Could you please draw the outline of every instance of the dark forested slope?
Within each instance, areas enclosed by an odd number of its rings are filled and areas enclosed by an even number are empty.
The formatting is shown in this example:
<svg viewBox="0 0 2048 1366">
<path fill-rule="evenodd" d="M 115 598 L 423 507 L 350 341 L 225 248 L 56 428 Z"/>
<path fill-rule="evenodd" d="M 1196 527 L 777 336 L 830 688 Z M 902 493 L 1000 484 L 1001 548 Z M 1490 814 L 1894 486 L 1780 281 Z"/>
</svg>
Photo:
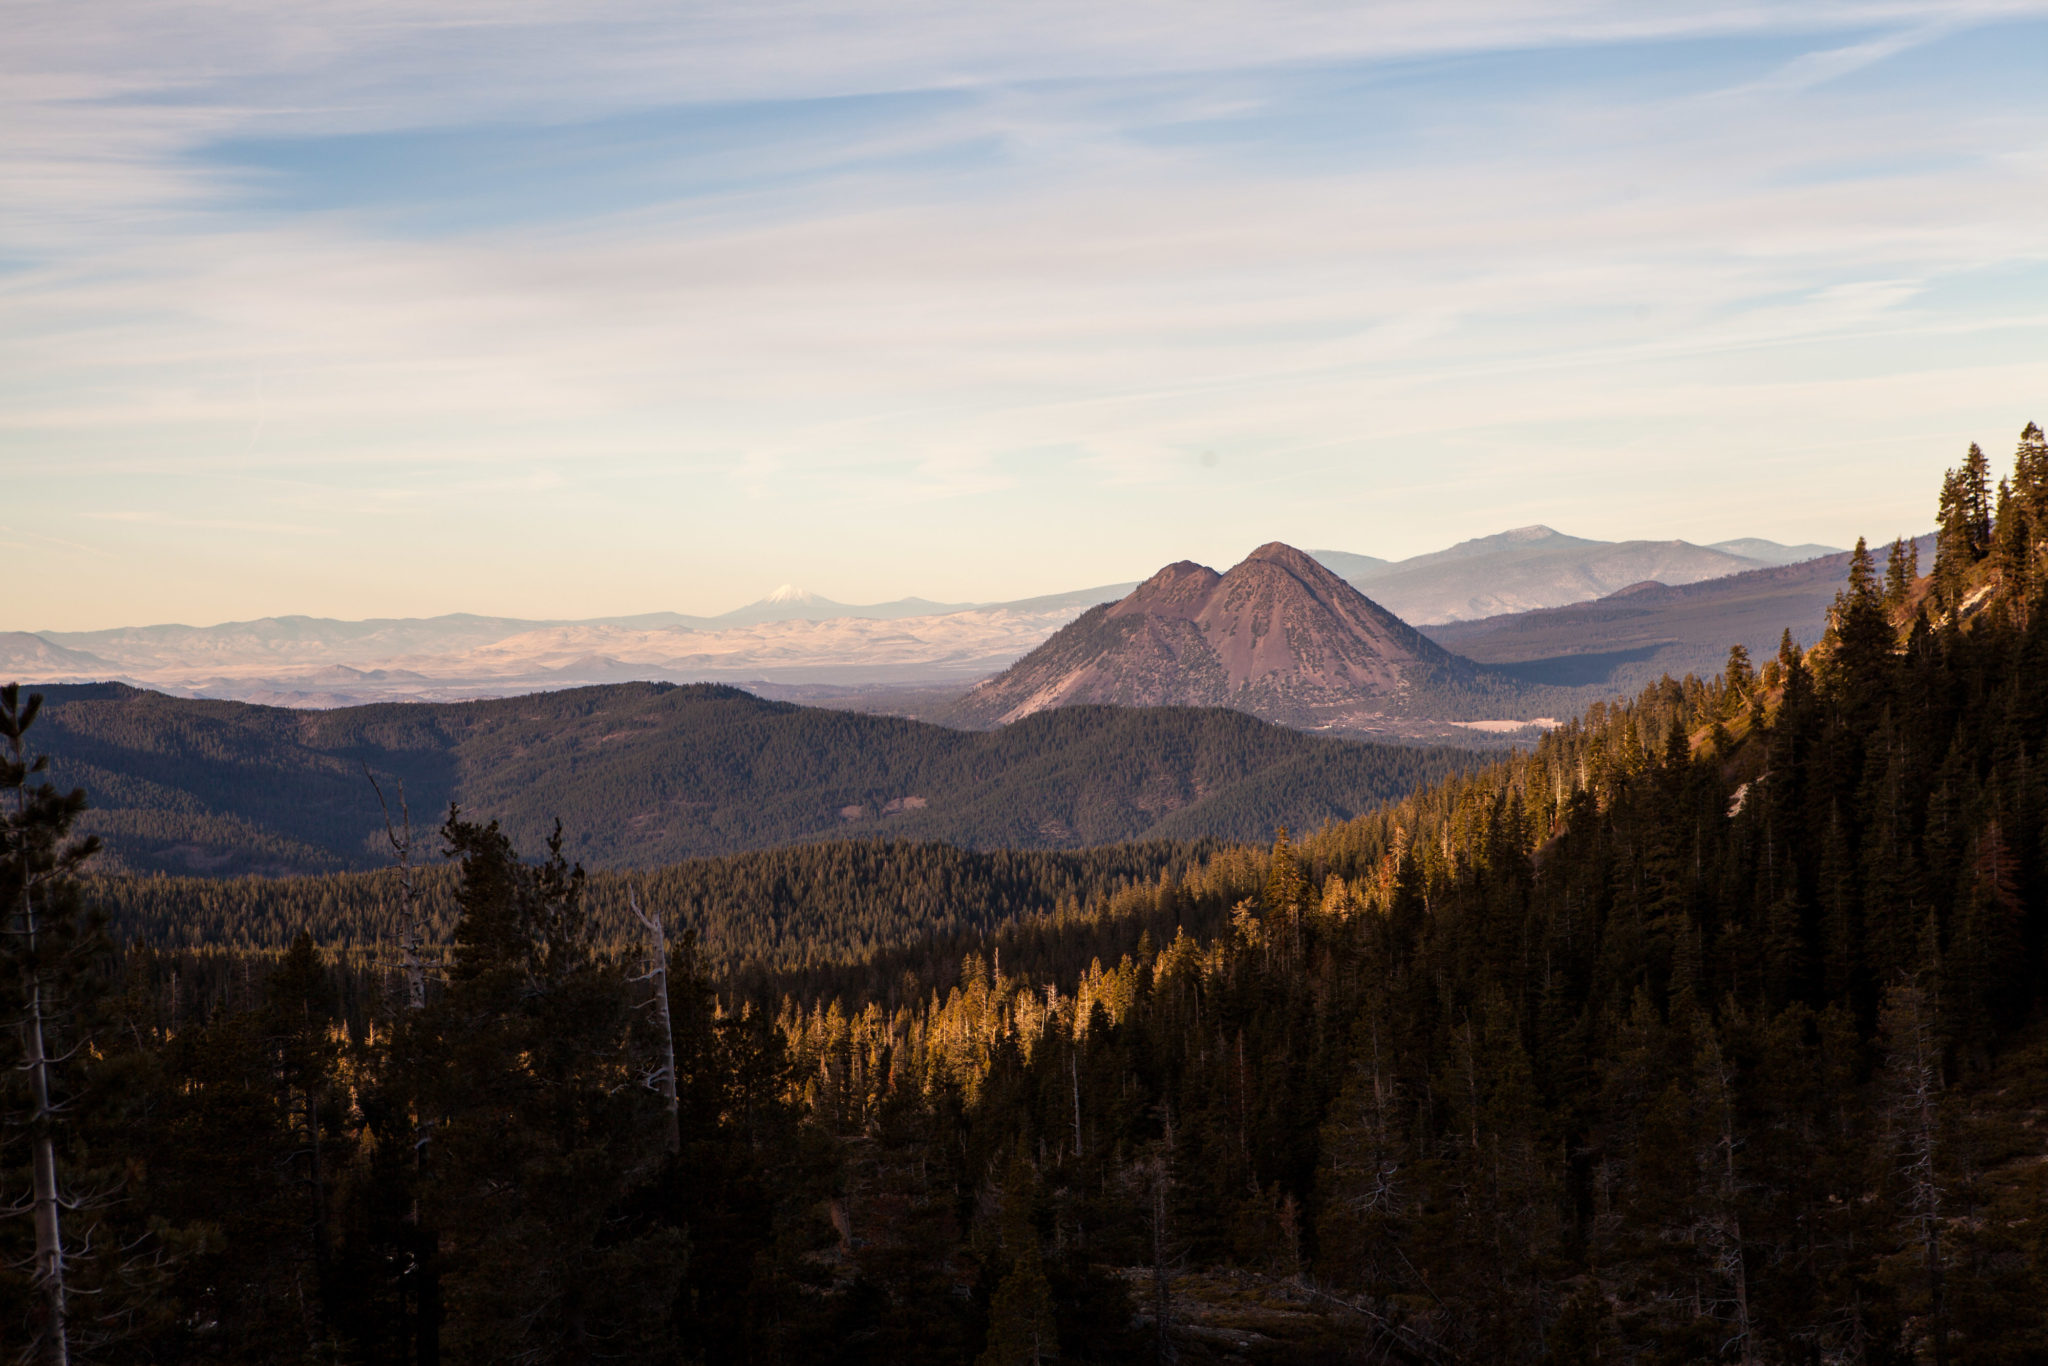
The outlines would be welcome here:
<svg viewBox="0 0 2048 1366">
<path fill-rule="evenodd" d="M 385 859 L 383 816 L 363 769 L 366 764 L 394 795 L 401 780 L 416 817 L 431 826 L 451 802 L 502 823 L 524 847 L 538 847 L 557 817 L 566 825 L 569 856 L 596 866 L 641 866 L 798 840 L 867 836 L 946 841 L 970 847 L 1062 848 L 1154 837 L 1260 838 L 1274 827 L 1349 816 L 1477 761 L 1470 754 L 1313 738 L 1227 710 L 1073 708 L 982 735 L 896 718 L 773 703 L 727 687 L 627 684 L 461 704 L 388 704 L 317 712 L 174 698 L 111 684 L 47 688 L 46 730 L 63 781 L 94 793 L 88 827 L 106 836 L 112 868 L 205 873 L 313 873 L 379 866 Z"/>
<path fill-rule="evenodd" d="M 1739 650 L 1712 681 L 1665 682 L 1553 732 L 1528 754 L 1274 850 L 1247 874 L 1229 926 L 1168 940 L 1134 908 L 1121 941 L 1082 964 L 1060 936 L 1007 934 L 920 1008 L 883 972 L 840 1001 L 801 988 L 783 1008 L 812 1112 L 869 1141 L 844 1201 L 855 1225 L 902 1257 L 918 1235 L 900 1166 L 910 1152 L 965 1141 L 964 1185 L 1029 1197 L 1048 1259 L 1082 1238 L 1110 1264 L 1157 1263 L 1164 1293 L 1145 1323 L 1185 1359 L 1226 1360 L 1224 1343 L 1269 1361 L 2013 1363 L 2040 1360 L 2048 1328 L 2048 693 L 2048 444 L 2030 427 L 2011 482 L 1994 497 L 1980 453 L 1948 480 L 1934 573 L 1918 578 L 1903 544 L 1884 573 L 1860 548 L 1815 649 L 1788 638 L 1760 670 Z M 1049 1323 L 1065 1346 L 1085 1321 L 1086 1295 L 1070 1281 L 1040 1316 L 1002 1296 L 1043 1273 L 988 1253 L 994 1269 L 986 1342 Z M 918 1059 L 925 1096 L 966 1091 L 965 1116 L 929 1100 L 920 1126 L 900 1118 L 902 1059 Z M 861 1318 L 877 1332 L 906 1330 L 883 1308 Z"/>
</svg>

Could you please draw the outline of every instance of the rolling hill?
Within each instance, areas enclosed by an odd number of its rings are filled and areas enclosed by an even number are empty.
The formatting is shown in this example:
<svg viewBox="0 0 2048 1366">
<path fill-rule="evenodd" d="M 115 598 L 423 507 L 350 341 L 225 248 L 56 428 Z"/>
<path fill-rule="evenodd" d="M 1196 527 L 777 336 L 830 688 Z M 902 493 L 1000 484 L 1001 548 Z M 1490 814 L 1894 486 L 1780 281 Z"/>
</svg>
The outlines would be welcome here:
<svg viewBox="0 0 2048 1366">
<path fill-rule="evenodd" d="M 967 847 L 1070 848 L 1143 838 L 1215 836 L 1264 840 L 1278 823 L 1303 828 L 1355 813 L 1476 761 L 1470 753 L 1361 744 L 1305 735 L 1228 710 L 1075 708 L 1035 717 L 993 733 L 968 732 L 892 717 L 792 706 L 717 685 L 624 684 L 458 704 L 392 704 L 316 711 L 183 699 L 107 684 L 43 689 L 50 704 L 38 732 L 60 784 L 84 786 L 95 805 L 87 824 L 109 840 L 109 868 L 215 874 L 320 872 L 379 866 L 384 860 L 382 817 L 362 767 L 404 784 L 418 824 L 431 829 L 452 800 L 474 815 L 501 819 L 522 848 L 538 849 L 559 816 L 573 856 L 595 866 L 641 866 L 813 839 L 882 837 L 944 841 Z"/>
<path fill-rule="evenodd" d="M 1789 545 L 1762 538 L 1748 537 L 1711 543 L 1707 548 L 1750 559 L 1765 565 L 1785 565 L 1845 553 L 1841 547 L 1811 543 Z"/>
</svg>

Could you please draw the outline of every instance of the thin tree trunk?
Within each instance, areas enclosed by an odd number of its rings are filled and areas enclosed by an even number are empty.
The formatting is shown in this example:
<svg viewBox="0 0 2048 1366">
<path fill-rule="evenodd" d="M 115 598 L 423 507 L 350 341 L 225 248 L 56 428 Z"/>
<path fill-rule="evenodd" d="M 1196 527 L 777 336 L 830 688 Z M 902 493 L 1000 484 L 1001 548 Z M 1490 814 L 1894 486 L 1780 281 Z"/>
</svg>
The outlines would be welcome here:
<svg viewBox="0 0 2048 1366">
<path fill-rule="evenodd" d="M 1929 1292 L 1929 1326 L 1936 1366 L 1948 1366 L 1948 1332 L 1941 1239 L 1943 1194 L 1939 1180 L 1938 1153 L 1942 1084 L 1940 1048 L 1932 1005 L 1918 982 L 1908 982 L 1888 992 L 1884 1017 L 1897 1096 L 1893 1103 L 1893 1114 L 1904 1130 L 1904 1174 L 1907 1185 L 1907 1221 L 1920 1245 Z"/>
<path fill-rule="evenodd" d="M 415 1114 L 413 1155 L 415 1179 L 414 1197 L 405 1219 L 410 1228 L 411 1272 L 415 1278 L 415 1360 L 419 1366 L 440 1366 L 440 1298 L 437 1233 L 423 1226 L 419 1195 L 426 1182 L 431 1123 L 424 1115 Z M 424 963 L 422 953 L 424 931 L 421 900 L 413 864 L 414 836 L 402 781 L 398 787 L 400 822 L 393 821 L 391 809 L 366 762 L 362 768 L 384 812 L 387 834 L 399 871 L 401 899 L 398 932 L 401 970 L 408 1012 L 421 1011 L 425 1004 Z"/>
<path fill-rule="evenodd" d="M 1726 1279 L 1733 1297 L 1742 1366 L 1756 1366 L 1754 1331 L 1751 1317 L 1739 1206 L 1741 1188 L 1734 1158 L 1737 1144 L 1734 1129 L 1733 1092 L 1734 1078 L 1711 1028 L 1702 1024 L 1703 1043 L 1714 1095 L 1721 1165 L 1711 1230 L 1719 1246 L 1718 1269 Z"/>
<path fill-rule="evenodd" d="M 654 1016 L 662 1051 L 662 1065 L 657 1075 L 658 1089 L 664 1100 L 666 1113 L 666 1150 L 673 1155 L 680 1152 L 680 1134 L 678 1084 L 668 982 L 668 950 L 664 926 L 659 913 L 649 913 L 640 906 L 636 893 L 628 890 L 628 903 L 632 912 L 649 933 L 651 964 L 646 977 L 651 982 Z"/>
<path fill-rule="evenodd" d="M 1153 1298 L 1156 1334 L 1156 1360 L 1163 1365 L 1176 1361 L 1177 1354 L 1171 1338 L 1171 1298 L 1168 1274 L 1168 1218 L 1167 1195 L 1171 1179 L 1172 1121 L 1170 1111 L 1167 1116 L 1163 1143 L 1152 1161 L 1151 1213 Z"/>
<path fill-rule="evenodd" d="M 1165 1175 L 1163 1161 L 1154 1175 L 1152 1209 L 1154 1314 L 1156 1331 L 1156 1359 L 1162 1363 L 1172 1362 L 1175 1356 L 1170 1335 L 1170 1291 L 1166 1268 L 1166 1240 Z"/>
<path fill-rule="evenodd" d="M 1078 1162 L 1082 1152 L 1082 1130 L 1081 1107 L 1078 1083 L 1078 1040 L 1070 1052 L 1070 1072 L 1072 1083 L 1074 1155 Z"/>
<path fill-rule="evenodd" d="M 61 1221 L 62 1208 L 51 1125 L 53 1121 L 42 973 L 37 964 L 38 923 L 33 898 L 33 875 L 26 848 L 23 852 L 19 916 L 28 954 L 28 1008 L 22 1023 L 25 1061 L 22 1066 L 29 1076 L 34 1107 L 30 1123 L 32 1160 L 32 1212 L 35 1235 L 34 1285 L 43 1299 L 43 1321 L 39 1338 L 39 1357 L 50 1366 L 69 1366 L 68 1313 Z M 16 790 L 17 821 L 26 814 L 26 788 Z M 20 756 L 19 734 L 14 737 L 15 755 Z"/>
<path fill-rule="evenodd" d="M 1734 1140 L 1724 1121 L 1722 1146 L 1725 1160 L 1724 1177 L 1724 1198 L 1727 1203 L 1724 1231 L 1724 1260 L 1732 1280 L 1743 1366 L 1755 1366 L 1756 1358 L 1750 1310 L 1740 1219 L 1734 1208 L 1735 1176 L 1733 1158 Z"/>
<path fill-rule="evenodd" d="M 423 929 L 419 892 L 412 860 L 414 841 L 409 810 L 401 781 L 398 791 L 403 831 L 394 823 L 389 805 L 366 763 L 364 771 L 383 809 L 389 839 L 399 869 L 401 900 L 398 934 L 401 964 L 408 1008 L 417 1011 L 425 1005 L 424 968 L 421 953 Z"/>
<path fill-rule="evenodd" d="M 33 1132 L 33 1219 L 36 1237 L 35 1282 L 43 1298 L 42 1359 L 52 1366 L 68 1366 L 68 1320 L 60 1200 L 53 1139 L 48 1127 L 54 1115 L 50 1099 L 49 1066 L 44 1033 L 42 983 L 38 979 L 31 983 L 29 1010 L 26 1022 L 27 1063 L 34 1101 Z M 23 902 L 30 949 L 34 952 L 35 926 L 33 907 L 25 891 Z"/>
<path fill-rule="evenodd" d="M 324 1182 L 325 1177 L 321 1139 L 320 1098 L 318 1089 L 308 1088 L 304 1095 L 309 1143 L 309 1172 L 313 1205 L 313 1216 L 311 1230 L 317 1293 L 315 1299 L 317 1307 L 314 1320 L 317 1336 L 324 1337 L 327 1330 L 325 1297 L 329 1289 L 331 1275 Z"/>
</svg>

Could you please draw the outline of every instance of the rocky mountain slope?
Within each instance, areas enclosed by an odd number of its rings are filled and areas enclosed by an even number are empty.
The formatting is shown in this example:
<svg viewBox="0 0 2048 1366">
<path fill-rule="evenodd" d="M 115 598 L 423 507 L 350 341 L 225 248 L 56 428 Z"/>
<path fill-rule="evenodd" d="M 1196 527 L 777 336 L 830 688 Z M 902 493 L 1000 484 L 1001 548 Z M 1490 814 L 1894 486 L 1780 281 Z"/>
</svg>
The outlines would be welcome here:
<svg viewBox="0 0 2048 1366">
<path fill-rule="evenodd" d="M 1446 733 L 1446 726 L 1516 700 L 1512 686 L 1437 645 L 1302 551 L 1276 542 L 1261 547 L 1226 574 L 1188 561 L 1167 566 L 1122 600 L 1092 609 L 1000 675 L 975 687 L 960 702 L 950 719 L 969 725 L 1005 725 L 1042 711 L 1076 704 L 1226 706 L 1295 727 L 1409 735 Z"/>
</svg>

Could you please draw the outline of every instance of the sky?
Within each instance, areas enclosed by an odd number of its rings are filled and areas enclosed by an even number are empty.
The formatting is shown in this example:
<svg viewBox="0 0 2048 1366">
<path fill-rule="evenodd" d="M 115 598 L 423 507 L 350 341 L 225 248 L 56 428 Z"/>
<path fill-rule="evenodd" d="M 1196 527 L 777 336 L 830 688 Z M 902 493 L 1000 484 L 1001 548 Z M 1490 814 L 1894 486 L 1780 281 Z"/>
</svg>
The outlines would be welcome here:
<svg viewBox="0 0 2048 1366">
<path fill-rule="evenodd" d="M 1177 558 L 1226 567 L 1266 540 L 1397 558 L 1532 522 L 1599 539 L 1851 541 L 1925 529 L 1941 472 L 1979 440 L 2002 469 L 2023 423 L 2048 418 L 2048 3 L 1775 3 L 1440 0 L 1342 4 L 1189 0 L 709 0 L 688 4 L 550 0 L 12 4 L 0 51 L 0 529 L 12 566 L 0 629 L 76 629 L 301 613 L 352 618 L 466 611 L 537 617 L 724 611 L 790 582 L 842 601 L 995 601 L 1137 578 Z"/>
</svg>

